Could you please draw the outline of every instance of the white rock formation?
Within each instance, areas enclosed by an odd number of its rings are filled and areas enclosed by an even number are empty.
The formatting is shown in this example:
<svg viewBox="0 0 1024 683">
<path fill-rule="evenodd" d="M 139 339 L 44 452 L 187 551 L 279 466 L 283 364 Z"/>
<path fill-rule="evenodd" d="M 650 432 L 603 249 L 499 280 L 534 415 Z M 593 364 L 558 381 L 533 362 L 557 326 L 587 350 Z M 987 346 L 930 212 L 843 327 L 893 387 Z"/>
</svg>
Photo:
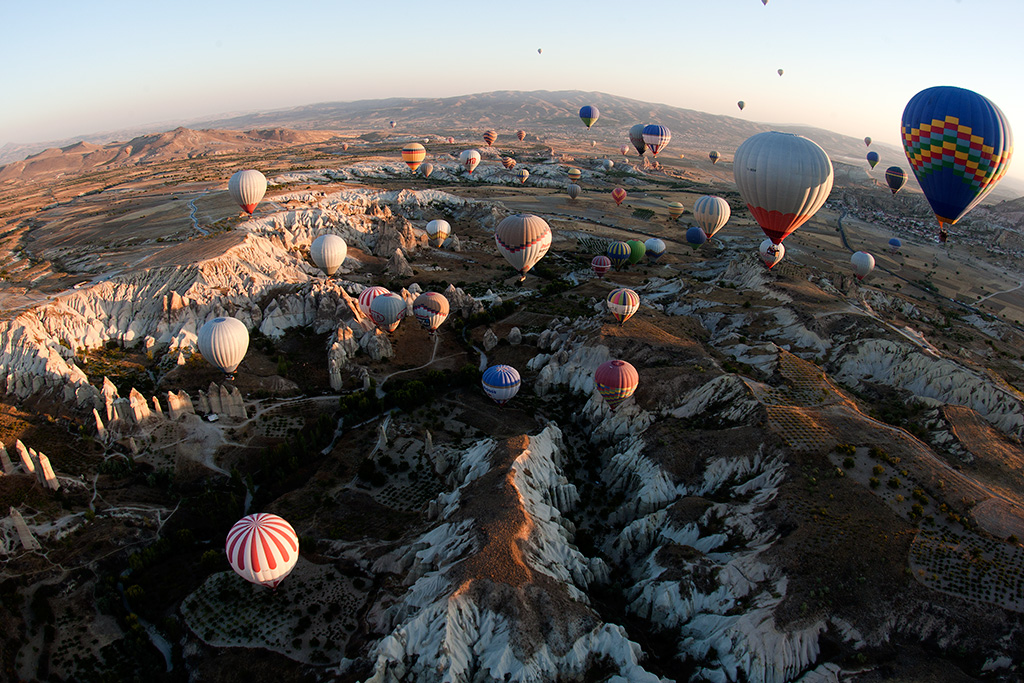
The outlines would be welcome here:
<svg viewBox="0 0 1024 683">
<path fill-rule="evenodd" d="M 43 479 L 43 485 L 52 491 L 56 491 L 60 488 L 60 484 L 52 468 L 48 457 L 44 453 L 39 453 L 38 458 Z"/>
<path fill-rule="evenodd" d="M 28 528 L 20 512 L 12 506 L 9 510 L 9 515 L 13 522 L 21 543 L 25 550 L 30 551 L 39 551 L 41 547 L 39 543 Z"/>
<path fill-rule="evenodd" d="M 33 474 L 35 471 L 35 467 L 28 450 L 19 438 L 15 443 L 15 446 L 20 458 L 22 466 L 26 473 Z"/>
<path fill-rule="evenodd" d="M 0 464 L 5 475 L 15 474 L 15 468 L 4 445 L 0 442 Z"/>
</svg>

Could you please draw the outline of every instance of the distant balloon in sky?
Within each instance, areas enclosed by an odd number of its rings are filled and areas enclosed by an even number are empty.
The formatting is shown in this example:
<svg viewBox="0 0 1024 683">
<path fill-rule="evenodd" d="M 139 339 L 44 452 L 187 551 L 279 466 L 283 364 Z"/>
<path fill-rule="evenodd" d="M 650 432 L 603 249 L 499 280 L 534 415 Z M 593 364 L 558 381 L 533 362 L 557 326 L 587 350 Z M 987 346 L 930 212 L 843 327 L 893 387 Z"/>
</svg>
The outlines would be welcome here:
<svg viewBox="0 0 1024 683">
<path fill-rule="evenodd" d="M 614 166 L 614 162 L 609 159 L 605 159 L 601 165 L 603 170 L 610 171 Z"/>
<path fill-rule="evenodd" d="M 905 171 L 901 168 L 897 166 L 892 166 L 885 170 L 885 179 L 887 184 L 893 195 L 897 194 L 903 187 L 906 183 L 908 177 Z"/>
<path fill-rule="evenodd" d="M 450 137 L 447 138 L 447 142 L 450 144 L 454 144 L 455 142 L 455 138 L 450 136 Z"/>
<path fill-rule="evenodd" d="M 236 318 L 230 317 L 218 317 L 206 322 L 200 329 L 197 336 L 197 346 L 202 357 L 209 363 L 229 376 L 233 374 L 246 354 L 249 342 L 249 334 L 245 324 Z"/>
<path fill-rule="evenodd" d="M 600 115 L 599 111 L 596 106 L 586 105 L 579 110 L 579 116 L 588 129 L 597 121 Z"/>
<path fill-rule="evenodd" d="M 267 179 L 260 171 L 249 169 L 236 172 L 230 177 L 228 189 L 230 197 L 247 213 L 251 215 L 264 196 L 267 188 Z"/>
<path fill-rule="evenodd" d="M 525 184 L 531 173 L 525 168 L 521 168 L 515 172 L 516 177 L 520 180 L 521 184 Z"/>
<path fill-rule="evenodd" d="M 727 223 L 731 216 L 731 210 L 727 201 L 717 196 L 703 195 L 696 200 L 693 211 L 695 220 L 708 238 L 712 237 Z"/>
<path fill-rule="evenodd" d="M 765 6 L 767 5 L 769 0 L 761 0 L 764 7 Z"/>
<path fill-rule="evenodd" d="M 782 69 L 778 69 L 777 72 L 780 77 L 784 74 L 784 70 Z"/>
<path fill-rule="evenodd" d="M 624 323 L 638 311 L 640 304 L 640 299 L 637 293 L 631 289 L 621 288 L 612 291 L 607 297 L 606 302 L 609 312 L 620 324 Z"/>
<path fill-rule="evenodd" d="M 347 254 L 347 245 L 342 237 L 334 234 L 323 234 L 313 240 L 310 249 L 311 260 L 328 276 L 333 275 L 343 263 Z"/>
<path fill-rule="evenodd" d="M 691 226 L 687 231 L 685 235 L 687 241 L 693 249 L 696 249 L 707 242 L 708 237 L 700 227 L 695 226 Z"/>
<path fill-rule="evenodd" d="M 404 162 L 408 165 L 411 170 L 415 172 L 419 167 L 425 158 L 426 154 L 424 146 L 419 143 L 413 142 L 405 145 L 402 150 L 402 157 Z"/>
<path fill-rule="evenodd" d="M 357 301 L 358 307 L 360 311 L 365 317 L 370 318 L 370 307 L 375 297 L 390 293 L 389 290 L 381 286 L 371 286 L 363 290 L 360 294 Z"/>
<path fill-rule="evenodd" d="M 646 127 L 646 124 L 636 124 L 629 129 L 628 135 L 631 143 L 637 150 L 638 154 L 642 156 L 646 150 L 646 144 L 643 137 L 643 132 Z"/>
<path fill-rule="evenodd" d="M 1013 151 L 1013 139 L 1009 123 L 1002 111 L 991 101 L 975 92 L 957 87 L 941 86 L 926 89 L 916 94 L 908 103 L 903 113 L 901 125 L 904 150 L 914 173 L 942 229 L 955 223 L 984 199 L 1006 174 Z"/>
<path fill-rule="evenodd" d="M 370 312 L 370 318 L 379 329 L 387 333 L 394 332 L 406 314 L 407 308 L 405 300 L 395 293 L 389 291 L 373 298 L 369 308 Z"/>
<path fill-rule="evenodd" d="M 389 124 L 391 128 L 395 128 L 397 126 L 397 122 L 393 120 L 389 122 Z"/>
<path fill-rule="evenodd" d="M 582 173 L 580 169 L 576 168 L 570 168 L 568 171 L 568 177 L 572 182 L 576 182 L 580 180 Z"/>
<path fill-rule="evenodd" d="M 570 199 L 575 200 L 579 195 L 581 191 L 581 187 L 577 184 L 571 182 L 567 187 L 567 194 L 569 195 Z"/>
<path fill-rule="evenodd" d="M 785 247 L 783 243 L 774 244 L 771 239 L 767 238 L 760 243 L 759 251 L 762 261 L 769 270 L 782 260 L 785 254 Z"/>
<path fill-rule="evenodd" d="M 521 379 L 518 372 L 514 367 L 507 365 L 497 365 L 489 367 L 482 375 L 482 388 L 488 396 L 499 405 L 503 405 L 517 394 L 521 385 Z"/>
<path fill-rule="evenodd" d="M 864 142 L 866 146 L 870 146 L 872 139 L 871 137 L 865 137 L 864 140 Z"/>
<path fill-rule="evenodd" d="M 616 187 L 611 193 L 612 198 L 613 198 L 619 207 L 625 199 L 628 193 L 624 189 L 620 187 Z"/>
<path fill-rule="evenodd" d="M 540 48 L 538 48 L 537 52 L 539 53 L 537 54 L 542 54 L 542 49 Z"/>
<path fill-rule="evenodd" d="M 754 135 L 744 141 L 736 151 L 733 163 L 734 179 L 741 196 L 762 229 L 772 242 L 777 244 L 811 218 L 827 199 L 832 188 L 834 178 L 831 162 L 822 148 L 807 138 L 793 134 L 771 131 Z"/>
<path fill-rule="evenodd" d="M 292 526 L 285 520 L 277 515 L 268 513 L 257 513 L 244 517 L 233 525 L 227 536 L 225 548 L 228 561 L 234 571 L 249 582 L 274 588 L 292 571 L 297 562 L 299 551 L 298 537 Z"/>
<path fill-rule="evenodd" d="M 649 264 L 650 263 L 654 263 L 663 255 L 666 250 L 666 245 L 664 241 L 658 238 L 650 238 L 644 242 Z"/>
<path fill-rule="evenodd" d="M 668 145 L 671 139 L 671 132 L 667 127 L 655 124 L 647 125 L 643 130 L 643 139 L 646 145 L 652 152 L 652 156 L 657 156 L 658 152 Z"/>
<path fill-rule="evenodd" d="M 683 204 L 679 202 L 673 202 L 668 205 L 669 216 L 671 220 L 676 220 L 680 217 L 685 213 L 685 208 Z"/>
<path fill-rule="evenodd" d="M 440 247 L 445 241 L 451 233 L 451 227 L 448 221 L 441 219 L 435 219 L 427 223 L 426 227 L 426 231 L 428 238 L 428 243 L 434 247 Z"/>
<path fill-rule="evenodd" d="M 619 150 L 622 155 L 626 156 L 630 148 L 628 144 L 625 143 L 620 146 Z"/>
<path fill-rule="evenodd" d="M 492 146 L 496 140 L 498 135 L 496 131 L 492 130 L 487 130 L 483 135 L 483 139 L 488 146 Z"/>
<path fill-rule="evenodd" d="M 434 169 L 433 164 L 428 162 L 423 164 L 420 168 L 420 171 L 424 178 L 429 178 L 432 173 Z"/>
<path fill-rule="evenodd" d="M 878 164 L 879 160 L 879 156 L 877 152 L 871 151 L 866 156 L 867 161 L 872 169 Z"/>
<path fill-rule="evenodd" d="M 720 158 L 720 153 L 714 150 L 709 153 L 709 159 L 711 160 L 712 164 L 716 164 Z"/>
<path fill-rule="evenodd" d="M 507 169 L 505 170 L 511 170 L 515 168 L 517 164 L 515 160 L 509 157 L 503 157 L 501 161 L 502 165 Z"/>
<path fill-rule="evenodd" d="M 524 141 L 527 134 L 525 130 L 516 130 L 516 135 L 519 141 Z"/>
<path fill-rule="evenodd" d="M 851 263 L 853 266 L 855 274 L 858 280 L 862 280 L 875 268 L 875 259 L 869 252 L 857 251 L 851 257 Z"/>
<path fill-rule="evenodd" d="M 592 258 L 591 265 L 592 269 L 596 275 L 600 278 L 611 268 L 611 261 L 607 256 L 599 255 Z"/>
<path fill-rule="evenodd" d="M 595 387 L 613 411 L 636 392 L 639 382 L 639 377 L 635 368 L 628 362 L 621 360 L 612 360 L 604 363 L 594 372 Z"/>
<path fill-rule="evenodd" d="M 495 241 L 500 254 L 521 274 L 520 281 L 525 280 L 526 273 L 543 258 L 550 248 L 552 240 L 552 235 L 549 225 L 540 217 L 529 214 L 516 214 L 505 218 L 499 223 L 495 232 Z"/>
<path fill-rule="evenodd" d="M 467 170 L 471 175 L 480 162 L 481 156 L 477 150 L 472 149 L 470 150 L 465 150 L 460 154 L 459 161 Z"/>
<path fill-rule="evenodd" d="M 413 313 L 418 322 L 430 332 L 435 332 L 438 328 L 449 316 L 450 306 L 446 297 L 436 292 L 424 292 L 413 301 Z"/>
<path fill-rule="evenodd" d="M 343 151 L 347 151 L 349 148 L 349 143 L 343 143 L 341 146 Z"/>
<path fill-rule="evenodd" d="M 624 241 L 614 241 L 609 244 L 606 250 L 606 255 L 610 260 L 612 264 L 617 270 L 628 262 L 632 252 L 630 245 Z"/>
<path fill-rule="evenodd" d="M 741 112 L 745 107 L 745 102 L 741 100 L 737 102 L 737 106 Z"/>
<path fill-rule="evenodd" d="M 894 254 L 900 249 L 902 245 L 901 241 L 898 238 L 894 237 L 888 241 L 889 249 L 890 253 Z"/>
</svg>

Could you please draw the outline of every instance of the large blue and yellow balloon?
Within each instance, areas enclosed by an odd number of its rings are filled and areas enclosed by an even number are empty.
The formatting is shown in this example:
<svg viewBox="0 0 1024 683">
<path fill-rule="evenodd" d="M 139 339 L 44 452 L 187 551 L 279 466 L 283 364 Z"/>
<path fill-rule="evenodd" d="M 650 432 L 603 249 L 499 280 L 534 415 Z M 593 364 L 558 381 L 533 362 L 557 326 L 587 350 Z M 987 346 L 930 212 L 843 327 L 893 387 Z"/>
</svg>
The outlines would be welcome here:
<svg viewBox="0 0 1024 683">
<path fill-rule="evenodd" d="M 597 107 L 589 105 L 584 105 L 579 112 L 579 116 L 588 129 L 598 120 L 600 114 Z"/>
<path fill-rule="evenodd" d="M 954 224 L 987 196 L 1006 173 L 1013 151 L 1012 131 L 1003 112 L 988 99 L 970 90 L 948 86 L 939 86 L 922 90 L 908 102 L 902 117 L 902 136 L 904 149 L 913 171 L 941 226 Z"/>
</svg>

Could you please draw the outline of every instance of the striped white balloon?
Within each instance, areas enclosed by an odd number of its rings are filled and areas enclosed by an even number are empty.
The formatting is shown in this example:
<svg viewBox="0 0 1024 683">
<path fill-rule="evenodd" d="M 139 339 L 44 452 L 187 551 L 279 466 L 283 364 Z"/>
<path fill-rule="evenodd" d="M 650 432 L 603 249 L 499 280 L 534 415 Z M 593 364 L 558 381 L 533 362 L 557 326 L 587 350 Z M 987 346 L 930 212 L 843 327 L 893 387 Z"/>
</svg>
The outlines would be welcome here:
<svg viewBox="0 0 1024 683">
<path fill-rule="evenodd" d="M 333 275 L 343 263 L 347 255 L 347 244 L 340 236 L 332 234 L 326 234 L 317 237 L 311 244 L 310 253 L 313 262 L 328 276 Z"/>
<path fill-rule="evenodd" d="M 370 305 L 370 318 L 378 328 L 385 332 L 390 333 L 395 331 L 407 312 L 407 304 L 403 298 L 389 291 L 385 294 L 380 294 L 373 299 Z"/>
<path fill-rule="evenodd" d="M 429 331 L 434 332 L 447 318 L 450 311 L 450 306 L 446 297 L 436 292 L 424 292 L 415 299 L 413 305 L 413 313 L 419 323 Z"/>
<path fill-rule="evenodd" d="M 431 246 L 440 247 L 445 241 L 451 233 L 451 226 L 446 220 L 440 219 L 436 219 L 429 222 L 426 226 L 426 232 L 428 237 L 428 241 Z"/>
<path fill-rule="evenodd" d="M 498 250 L 514 268 L 522 274 L 521 280 L 525 278 L 526 273 L 548 252 L 552 241 L 552 234 L 548 223 L 537 216 L 529 214 L 516 214 L 505 218 L 499 223 L 495 233 L 495 239 Z"/>
<path fill-rule="evenodd" d="M 696 222 L 709 239 L 727 223 L 731 215 L 731 210 L 727 201 L 721 197 L 705 195 L 696 200 L 693 211 Z"/>
<path fill-rule="evenodd" d="M 228 317 L 218 317 L 206 322 L 199 330 L 197 342 L 200 353 L 205 360 L 219 369 L 226 374 L 231 375 L 236 370 L 246 353 L 249 341 L 249 334 L 245 324 L 236 318 Z"/>
<path fill-rule="evenodd" d="M 226 549 L 228 560 L 235 572 L 250 582 L 274 588 L 294 569 L 299 553 L 298 537 L 292 526 L 280 516 L 268 513 L 257 513 L 241 518 L 227 534 Z"/>
<path fill-rule="evenodd" d="M 239 171 L 231 176 L 228 188 L 230 197 L 243 208 L 242 209 L 251 215 L 264 196 L 267 188 L 267 180 L 263 173 L 256 170 L 248 169 Z"/>
<path fill-rule="evenodd" d="M 379 286 L 373 286 L 365 289 L 361 292 L 358 298 L 358 306 L 361 312 L 365 317 L 370 318 L 370 307 L 374 298 L 378 296 L 390 293 L 389 289 Z"/>
<path fill-rule="evenodd" d="M 775 245 L 770 238 L 765 238 L 761 243 L 759 247 L 759 252 L 762 260 L 769 270 L 783 259 L 785 254 L 785 245 L 781 243 Z"/>
</svg>

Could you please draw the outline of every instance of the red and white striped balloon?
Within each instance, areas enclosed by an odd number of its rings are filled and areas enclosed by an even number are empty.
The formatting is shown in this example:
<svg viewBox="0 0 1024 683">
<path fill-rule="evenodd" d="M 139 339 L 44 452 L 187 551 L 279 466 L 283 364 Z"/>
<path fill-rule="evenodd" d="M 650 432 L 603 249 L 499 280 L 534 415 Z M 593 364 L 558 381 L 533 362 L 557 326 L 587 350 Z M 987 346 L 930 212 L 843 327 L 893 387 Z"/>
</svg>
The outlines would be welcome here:
<svg viewBox="0 0 1024 683">
<path fill-rule="evenodd" d="M 226 551 L 229 562 L 235 572 L 252 583 L 275 588 L 294 568 L 299 554 L 299 544 L 296 532 L 288 522 L 279 516 L 271 513 L 256 513 L 245 517 L 238 521 L 227 534 Z"/>
<path fill-rule="evenodd" d="M 360 310 L 365 317 L 370 318 L 370 307 L 374 298 L 383 294 L 387 294 L 391 291 L 381 286 L 373 286 L 365 289 L 361 292 L 358 298 L 358 306 Z"/>
</svg>

